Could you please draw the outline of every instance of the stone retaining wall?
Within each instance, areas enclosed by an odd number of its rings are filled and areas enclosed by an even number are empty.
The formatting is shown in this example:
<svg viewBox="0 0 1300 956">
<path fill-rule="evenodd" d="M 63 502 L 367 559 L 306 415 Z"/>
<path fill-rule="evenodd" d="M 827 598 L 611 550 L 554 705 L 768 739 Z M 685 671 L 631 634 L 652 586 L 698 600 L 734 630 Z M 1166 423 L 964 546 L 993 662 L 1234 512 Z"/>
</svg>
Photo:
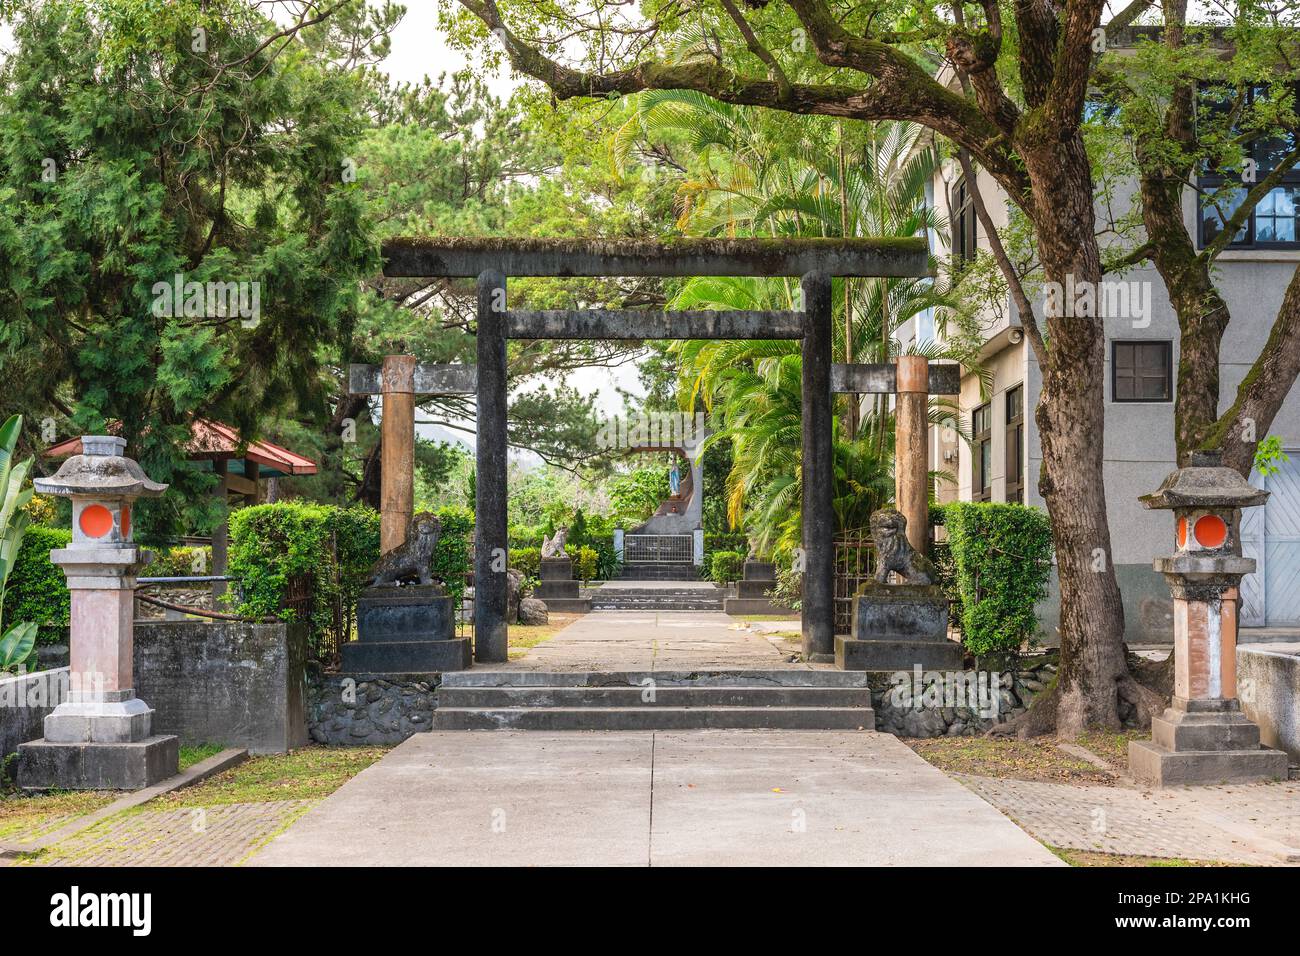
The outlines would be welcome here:
<svg viewBox="0 0 1300 956">
<path fill-rule="evenodd" d="M 430 730 L 440 674 L 386 675 L 349 675 L 325 674 L 313 669 L 309 675 L 307 719 L 310 738 L 317 743 L 335 746 L 390 745 L 401 743 L 414 733 Z"/>
<path fill-rule="evenodd" d="M 62 701 L 67 692 L 69 681 L 69 670 L 65 667 L 22 675 L 0 677 L 0 764 L 9 755 L 16 752 L 19 744 L 43 737 L 43 718 Z"/>
<path fill-rule="evenodd" d="M 872 674 L 870 678 L 877 730 L 905 737 L 976 736 L 1023 713 L 1037 696 L 1050 686 L 1056 672 L 1056 663 L 1053 657 L 1026 660 L 1018 671 L 921 672 L 918 668 L 909 675 Z"/>
<path fill-rule="evenodd" d="M 1300 762 L 1300 644 L 1290 643 L 1237 645 L 1237 669 L 1239 693 L 1245 715 L 1260 727 L 1261 741 L 1267 746 L 1286 751 L 1293 762 Z"/>
<path fill-rule="evenodd" d="M 137 622 L 135 626 L 135 692 L 154 709 L 153 732 L 179 734 L 183 744 L 215 743 L 246 748 L 255 753 L 283 752 L 306 744 L 304 673 L 307 633 L 305 625 L 186 621 Z"/>
</svg>

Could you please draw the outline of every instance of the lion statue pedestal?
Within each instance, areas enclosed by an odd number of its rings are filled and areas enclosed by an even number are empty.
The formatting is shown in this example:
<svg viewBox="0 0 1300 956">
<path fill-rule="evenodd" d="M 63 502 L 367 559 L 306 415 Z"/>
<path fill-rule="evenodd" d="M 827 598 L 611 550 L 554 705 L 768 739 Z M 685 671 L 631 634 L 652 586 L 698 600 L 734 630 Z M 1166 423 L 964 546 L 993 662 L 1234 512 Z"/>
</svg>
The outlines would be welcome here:
<svg viewBox="0 0 1300 956">
<path fill-rule="evenodd" d="M 572 560 L 561 552 L 558 557 L 542 557 L 540 564 L 540 581 L 534 590 L 532 596 L 544 602 L 551 612 L 581 613 L 590 612 L 591 600 L 580 596 L 579 582 L 573 579 Z"/>
<path fill-rule="evenodd" d="M 906 518 L 899 512 L 887 508 L 873 514 L 870 522 L 879 562 L 875 580 L 862 585 L 855 596 L 851 637 L 837 636 L 835 643 L 835 665 L 842 670 L 909 671 L 918 666 L 925 670 L 961 670 L 964 656 L 962 645 L 947 639 L 949 603 L 941 588 L 935 584 L 933 564 L 913 550 L 906 539 Z M 901 576 L 905 584 L 887 584 L 891 572 Z"/>
<path fill-rule="evenodd" d="M 385 554 L 372 570 L 371 586 L 361 592 L 357 604 L 357 641 L 341 645 L 341 672 L 347 674 L 418 674 L 466 669 L 472 665 L 472 653 L 469 638 L 456 638 L 454 601 L 432 577 L 431 560 L 441 529 L 437 517 L 425 513 L 413 516 L 406 543 Z"/>
</svg>

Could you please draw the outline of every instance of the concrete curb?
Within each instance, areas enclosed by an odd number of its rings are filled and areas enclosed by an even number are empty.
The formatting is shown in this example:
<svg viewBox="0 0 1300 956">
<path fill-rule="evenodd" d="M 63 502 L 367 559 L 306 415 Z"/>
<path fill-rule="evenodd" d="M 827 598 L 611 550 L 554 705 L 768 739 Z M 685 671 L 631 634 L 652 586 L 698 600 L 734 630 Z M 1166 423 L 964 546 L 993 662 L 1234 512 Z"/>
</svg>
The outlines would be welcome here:
<svg viewBox="0 0 1300 956">
<path fill-rule="evenodd" d="M 0 842 L 0 859 L 41 852 L 107 818 L 125 810 L 141 805 L 161 795 L 196 784 L 218 773 L 244 762 L 249 756 L 247 749 L 229 748 L 188 768 L 184 771 L 153 786 L 129 794 L 98 810 L 80 817 L 34 840 L 26 842 Z"/>
</svg>

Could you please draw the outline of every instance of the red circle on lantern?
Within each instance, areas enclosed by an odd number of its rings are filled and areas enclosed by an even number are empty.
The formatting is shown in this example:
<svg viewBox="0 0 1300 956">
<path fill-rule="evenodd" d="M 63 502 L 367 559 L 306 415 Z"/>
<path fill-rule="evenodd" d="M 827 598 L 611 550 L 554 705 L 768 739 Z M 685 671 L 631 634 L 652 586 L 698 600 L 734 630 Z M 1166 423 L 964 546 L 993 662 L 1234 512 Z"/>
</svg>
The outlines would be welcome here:
<svg viewBox="0 0 1300 956">
<path fill-rule="evenodd" d="M 94 504 L 83 509 L 80 515 L 79 524 L 83 533 L 92 538 L 100 538 L 108 534 L 113 529 L 113 517 L 110 511 L 102 505 Z"/>
<path fill-rule="evenodd" d="M 129 539 L 130 535 L 130 529 L 131 515 L 130 506 L 124 504 L 121 509 L 120 521 L 121 525 L 121 534 L 123 539 Z"/>
<path fill-rule="evenodd" d="M 1223 545 L 1227 536 L 1227 526 L 1223 519 L 1216 515 L 1204 515 L 1195 522 L 1194 531 L 1196 539 L 1204 548 L 1217 548 Z"/>
<path fill-rule="evenodd" d="M 1177 526 L 1177 546 L 1183 549 L 1186 545 L 1187 537 L 1187 520 L 1185 516 L 1179 518 Z"/>
</svg>

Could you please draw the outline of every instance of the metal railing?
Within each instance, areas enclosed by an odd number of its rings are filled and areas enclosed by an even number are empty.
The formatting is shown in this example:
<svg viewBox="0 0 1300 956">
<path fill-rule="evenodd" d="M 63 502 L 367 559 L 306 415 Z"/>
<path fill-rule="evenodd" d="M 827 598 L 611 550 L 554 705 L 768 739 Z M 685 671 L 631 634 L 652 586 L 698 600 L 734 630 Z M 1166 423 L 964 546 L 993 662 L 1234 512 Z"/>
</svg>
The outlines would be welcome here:
<svg viewBox="0 0 1300 956">
<path fill-rule="evenodd" d="M 637 535 L 629 534 L 624 536 L 624 562 L 630 564 L 636 563 L 645 564 L 691 563 L 693 559 L 693 537 L 689 535 Z"/>
</svg>

